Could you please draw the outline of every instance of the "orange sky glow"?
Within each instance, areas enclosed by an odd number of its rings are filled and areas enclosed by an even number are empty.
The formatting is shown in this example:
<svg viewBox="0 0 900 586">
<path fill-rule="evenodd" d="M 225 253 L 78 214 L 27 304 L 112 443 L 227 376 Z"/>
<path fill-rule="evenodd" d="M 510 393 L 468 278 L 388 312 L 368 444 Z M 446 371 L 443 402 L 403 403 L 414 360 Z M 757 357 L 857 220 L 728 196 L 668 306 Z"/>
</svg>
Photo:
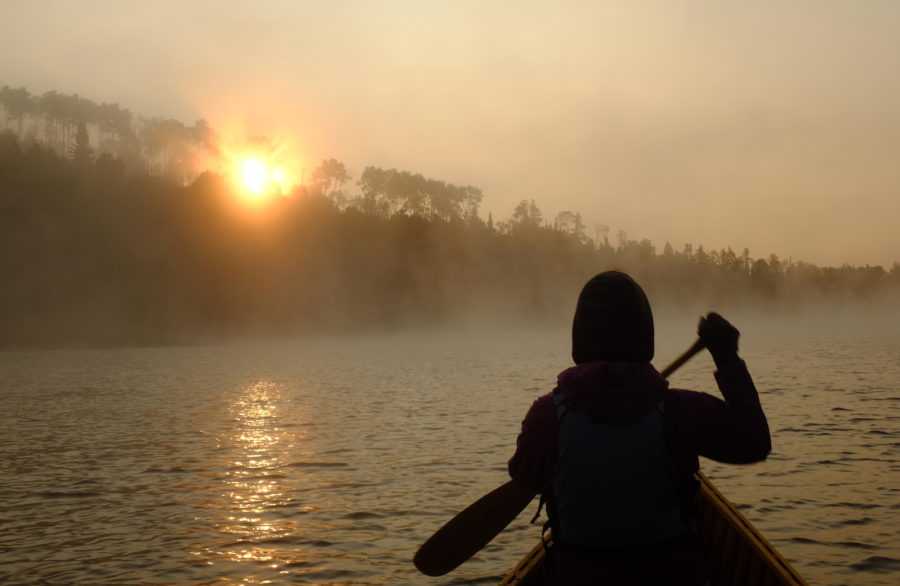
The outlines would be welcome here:
<svg viewBox="0 0 900 586">
<path fill-rule="evenodd" d="M 822 265 L 883 264 L 900 260 L 900 164 L 900 34 L 900 3 L 884 0 L 721 3 L 703 1 L 589 2 L 476 1 L 298 2 L 271 0 L 226 9 L 212 1 L 131 3 L 96 0 L 87 11 L 77 3 L 37 0 L 6 9 L 0 25 L 0 83 L 41 93 L 53 89 L 121 105 L 141 114 L 176 118 L 188 122 L 204 117 L 228 144 L 230 172 L 243 167 L 248 137 L 267 137 L 275 149 L 263 157 L 268 181 L 287 185 L 302 182 L 323 158 L 345 162 L 355 182 L 366 165 L 405 170 L 453 183 L 477 186 L 483 190 L 482 217 L 508 218 L 519 199 L 534 199 L 548 219 L 565 210 L 581 211 L 590 234 L 601 224 L 637 239 L 650 238 L 660 251 L 667 241 L 680 250 L 686 243 L 804 260 Z M 273 169 L 281 169 L 286 179 L 274 179 Z"/>
</svg>

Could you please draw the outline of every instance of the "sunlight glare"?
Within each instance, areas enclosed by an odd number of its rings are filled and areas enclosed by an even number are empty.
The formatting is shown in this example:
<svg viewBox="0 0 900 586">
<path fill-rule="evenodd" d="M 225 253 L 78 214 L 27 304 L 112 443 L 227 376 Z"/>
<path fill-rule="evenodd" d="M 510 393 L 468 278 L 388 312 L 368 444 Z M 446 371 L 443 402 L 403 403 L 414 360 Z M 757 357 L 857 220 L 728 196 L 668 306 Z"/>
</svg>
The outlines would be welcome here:
<svg viewBox="0 0 900 586">
<path fill-rule="evenodd" d="M 242 160 L 239 173 L 241 185 L 255 197 L 276 193 L 285 193 L 289 187 L 287 176 L 281 168 L 274 168 L 263 159 L 256 157 L 247 157 Z"/>
<path fill-rule="evenodd" d="M 269 176 L 265 165 L 260 161 L 256 159 L 247 159 L 243 161 L 242 170 L 243 183 L 247 189 L 256 195 L 261 195 L 265 190 L 269 181 Z"/>
</svg>

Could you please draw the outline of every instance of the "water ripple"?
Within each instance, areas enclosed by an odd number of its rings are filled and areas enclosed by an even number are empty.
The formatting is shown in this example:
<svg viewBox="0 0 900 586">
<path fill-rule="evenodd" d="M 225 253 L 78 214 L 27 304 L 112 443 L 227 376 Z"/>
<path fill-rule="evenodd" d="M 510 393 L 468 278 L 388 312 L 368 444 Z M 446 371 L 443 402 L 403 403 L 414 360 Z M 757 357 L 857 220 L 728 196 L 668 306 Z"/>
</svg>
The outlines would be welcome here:
<svg viewBox="0 0 900 586">
<path fill-rule="evenodd" d="M 512 453 L 523 414 L 535 397 L 551 388 L 556 373 L 568 363 L 563 334 L 497 334 L 479 337 L 387 336 L 201 348 L 0 353 L 0 475 L 0 583 L 165 584 L 258 583 L 409 584 L 492 584 L 531 547 L 540 531 L 523 515 L 473 560 L 446 578 L 430 580 L 418 575 L 409 562 L 417 546 L 454 513 L 506 479 L 505 462 Z M 900 460 L 900 403 L 896 394 L 900 373 L 900 344 L 858 338 L 754 341 L 748 334 L 746 354 L 768 412 L 776 449 L 767 462 L 742 468 L 702 462 L 715 482 L 814 584 L 896 584 L 900 575 L 900 488 L 895 484 Z M 715 393 L 709 363 L 697 359 L 678 372 L 677 385 Z M 852 373 L 841 371 L 837 357 L 865 356 Z M 661 340 L 658 356 L 675 356 L 682 347 Z"/>
</svg>

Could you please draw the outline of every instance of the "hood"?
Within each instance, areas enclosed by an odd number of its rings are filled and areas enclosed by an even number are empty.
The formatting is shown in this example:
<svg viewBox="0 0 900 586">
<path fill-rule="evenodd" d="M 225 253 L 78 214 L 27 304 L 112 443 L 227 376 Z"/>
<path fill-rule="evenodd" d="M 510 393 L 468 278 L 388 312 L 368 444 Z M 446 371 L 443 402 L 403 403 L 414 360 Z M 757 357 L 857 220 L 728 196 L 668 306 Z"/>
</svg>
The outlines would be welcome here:
<svg viewBox="0 0 900 586">
<path fill-rule="evenodd" d="M 617 271 L 608 271 L 597 275 L 585 284 L 579 296 L 572 326 L 572 357 L 576 364 L 599 361 L 616 362 L 650 362 L 654 353 L 654 329 L 651 309 L 643 289 L 627 274 Z"/>
<path fill-rule="evenodd" d="M 593 420 L 617 424 L 630 423 L 662 401 L 668 388 L 668 383 L 649 362 L 630 363 L 588 362 L 567 369 L 558 375 L 558 389 L 570 403 L 586 412 Z"/>
</svg>

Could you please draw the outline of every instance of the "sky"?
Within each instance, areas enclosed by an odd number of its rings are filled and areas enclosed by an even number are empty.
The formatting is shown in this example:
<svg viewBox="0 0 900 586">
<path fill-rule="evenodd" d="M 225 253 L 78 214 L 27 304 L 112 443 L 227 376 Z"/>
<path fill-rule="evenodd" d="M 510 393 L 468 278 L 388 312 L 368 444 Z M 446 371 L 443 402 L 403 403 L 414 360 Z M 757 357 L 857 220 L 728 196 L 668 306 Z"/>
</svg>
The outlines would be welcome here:
<svg viewBox="0 0 900 586">
<path fill-rule="evenodd" d="M 417 0 L 97 1 L 3 0 L 0 24 L 0 85 L 78 94 L 99 102 L 114 102 L 143 115 L 177 118 L 189 124 L 201 117 L 226 136 L 267 136 L 285 145 L 308 173 L 325 157 L 342 160 L 356 179 L 368 165 L 410 171 L 452 183 L 473 185 L 483 189 L 482 218 L 507 219 L 520 199 L 534 199 L 547 220 L 564 210 L 580 211 L 590 236 L 606 225 L 613 240 L 621 229 L 631 239 L 649 239 L 657 246 L 749 249 L 752 257 L 775 255 L 822 265 L 880 264 L 888 268 L 900 257 L 900 5 L 892 0 L 623 1 Z"/>
</svg>

